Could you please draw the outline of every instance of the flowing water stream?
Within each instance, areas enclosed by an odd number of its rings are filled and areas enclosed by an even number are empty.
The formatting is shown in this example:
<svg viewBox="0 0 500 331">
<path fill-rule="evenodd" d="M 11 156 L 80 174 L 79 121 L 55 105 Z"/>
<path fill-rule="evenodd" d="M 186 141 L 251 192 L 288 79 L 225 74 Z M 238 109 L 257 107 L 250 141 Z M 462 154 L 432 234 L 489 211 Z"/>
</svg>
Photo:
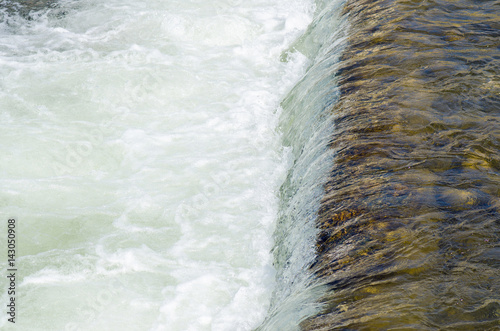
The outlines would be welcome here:
<svg viewBox="0 0 500 331">
<path fill-rule="evenodd" d="M 298 128 L 291 134 L 295 161 L 281 192 L 290 193 L 285 208 L 281 208 L 283 229 L 296 233 L 308 233 L 312 227 L 316 246 L 308 262 L 297 261 L 294 256 L 301 241 L 288 236 L 293 241 L 277 247 L 284 287 L 291 290 L 273 308 L 262 330 L 489 330 L 500 330 L 500 244 L 500 1 L 457 1 L 349 0 L 342 3 L 341 14 L 328 1 L 299 42 L 302 47 L 311 49 L 309 40 L 315 40 L 319 49 L 312 54 L 312 67 L 283 102 L 284 114 L 318 113 L 294 125 Z M 312 188 L 322 191 L 320 195 L 311 192 L 305 195 L 321 205 L 310 208 L 301 192 Z M 340 30 L 327 27 L 335 16 L 339 17 Z M 296 315 L 298 319 L 287 326 L 285 316 Z M 295 301 L 288 307 L 286 301 Z"/>
<path fill-rule="evenodd" d="M 17 321 L 15 326 L 2 316 L 0 328 L 7 330 L 500 330 L 499 242 L 500 234 L 500 1 L 321 0 L 223 1 L 52 1 L 0 0 L 0 184 L 1 217 L 17 219 Z M 0 294 L 2 302 L 10 300 L 6 290 Z M 3 270 L 7 269 L 7 257 L 0 261 Z M 8 288 L 8 280 L 2 277 L 2 288 Z"/>
</svg>

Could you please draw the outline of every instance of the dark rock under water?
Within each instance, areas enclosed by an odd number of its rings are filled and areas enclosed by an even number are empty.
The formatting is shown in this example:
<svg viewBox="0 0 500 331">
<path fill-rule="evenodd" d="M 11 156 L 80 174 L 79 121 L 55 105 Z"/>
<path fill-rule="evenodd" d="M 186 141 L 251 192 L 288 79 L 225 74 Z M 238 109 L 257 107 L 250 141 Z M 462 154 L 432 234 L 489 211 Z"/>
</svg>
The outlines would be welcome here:
<svg viewBox="0 0 500 331">
<path fill-rule="evenodd" d="M 34 13 L 46 10 L 52 8 L 56 8 L 58 5 L 58 0 L 0 0 L 0 9 L 4 9 L 6 13 L 11 15 L 16 14 L 28 19 L 32 19 L 31 15 Z"/>
<path fill-rule="evenodd" d="M 335 128 L 331 143 L 335 156 L 316 222 L 318 229 L 317 256 L 310 269 L 327 289 L 321 297 L 322 312 L 301 322 L 301 329 L 309 330 L 491 330 L 500 328 L 500 152 L 500 1 L 457 1 L 349 0 L 343 8 L 351 24 L 346 48 L 333 75 L 338 77 L 340 100 L 326 111 L 335 113 Z"/>
</svg>

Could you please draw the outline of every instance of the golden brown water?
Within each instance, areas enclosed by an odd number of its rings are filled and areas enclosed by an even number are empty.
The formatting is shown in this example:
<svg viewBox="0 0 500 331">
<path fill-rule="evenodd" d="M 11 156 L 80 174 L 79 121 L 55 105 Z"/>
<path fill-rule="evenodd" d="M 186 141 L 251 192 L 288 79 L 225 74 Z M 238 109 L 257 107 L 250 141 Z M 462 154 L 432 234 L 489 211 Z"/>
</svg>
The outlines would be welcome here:
<svg viewBox="0 0 500 331">
<path fill-rule="evenodd" d="M 380 1 L 350 0 L 343 9 L 351 24 L 347 47 L 338 66 L 340 101 L 328 110 L 335 114 L 335 132 L 330 142 L 335 156 L 318 215 L 317 257 L 311 269 L 327 288 L 321 300 L 324 305 L 321 313 L 302 322 L 303 330 L 500 330 L 500 249 L 499 240 L 500 216 L 500 1 L 413 1 L 391 0 Z"/>
</svg>

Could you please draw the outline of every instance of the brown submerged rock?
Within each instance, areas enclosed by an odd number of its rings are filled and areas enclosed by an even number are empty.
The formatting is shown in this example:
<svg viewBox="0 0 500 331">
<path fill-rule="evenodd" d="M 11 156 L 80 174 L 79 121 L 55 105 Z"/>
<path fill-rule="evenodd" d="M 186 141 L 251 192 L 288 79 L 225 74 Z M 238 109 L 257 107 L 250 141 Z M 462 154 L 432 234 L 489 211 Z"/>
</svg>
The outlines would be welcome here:
<svg viewBox="0 0 500 331">
<path fill-rule="evenodd" d="M 329 290 L 322 298 L 323 312 L 302 322 L 302 330 L 472 330 L 500 328 L 500 286 L 495 271 L 499 264 L 481 258 L 483 252 L 498 244 L 500 224 L 499 200 L 500 174 L 498 128 L 500 124 L 498 76 L 500 70 L 500 1 L 489 1 L 479 4 L 473 1 L 348 0 L 344 9 L 351 23 L 348 46 L 339 65 L 340 100 L 331 110 L 335 115 L 335 133 L 331 140 L 335 158 L 318 215 L 317 258 L 311 269 Z"/>
</svg>

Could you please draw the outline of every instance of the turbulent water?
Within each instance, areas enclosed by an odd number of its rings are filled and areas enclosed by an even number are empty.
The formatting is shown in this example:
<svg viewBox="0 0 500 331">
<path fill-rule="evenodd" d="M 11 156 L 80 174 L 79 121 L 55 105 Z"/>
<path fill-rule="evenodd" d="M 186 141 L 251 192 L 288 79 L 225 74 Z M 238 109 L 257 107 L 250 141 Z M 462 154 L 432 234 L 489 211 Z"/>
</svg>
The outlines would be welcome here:
<svg viewBox="0 0 500 331">
<path fill-rule="evenodd" d="M 449 1 L 357 0 L 309 1 L 150 1 L 0 1 L 0 147 L 1 216 L 17 219 L 17 321 L 15 326 L 2 316 L 1 329 L 49 330 L 500 330 L 499 244 L 500 234 L 500 1 Z M 6 290 L 1 295 L 2 303 L 10 300 Z M 7 256 L 1 261 L 3 270 L 7 270 Z M 2 289 L 9 285 L 2 276 Z"/>
<path fill-rule="evenodd" d="M 308 60 L 298 52 L 286 62 L 280 60 L 281 54 L 299 37 L 311 20 L 314 5 L 306 1 L 58 1 L 0 1 L 0 184 L 0 209 L 4 225 L 10 217 L 17 219 L 17 314 L 15 326 L 7 320 L 6 307 L 0 322 L 2 330 L 250 330 L 260 325 L 266 314 L 275 282 L 275 271 L 271 252 L 278 207 L 277 190 L 285 178 L 290 158 L 289 148 L 283 148 L 277 126 L 280 100 L 301 76 Z M 7 293 L 7 257 L 2 254 L 1 301 L 4 308 L 10 297 Z"/>
</svg>

